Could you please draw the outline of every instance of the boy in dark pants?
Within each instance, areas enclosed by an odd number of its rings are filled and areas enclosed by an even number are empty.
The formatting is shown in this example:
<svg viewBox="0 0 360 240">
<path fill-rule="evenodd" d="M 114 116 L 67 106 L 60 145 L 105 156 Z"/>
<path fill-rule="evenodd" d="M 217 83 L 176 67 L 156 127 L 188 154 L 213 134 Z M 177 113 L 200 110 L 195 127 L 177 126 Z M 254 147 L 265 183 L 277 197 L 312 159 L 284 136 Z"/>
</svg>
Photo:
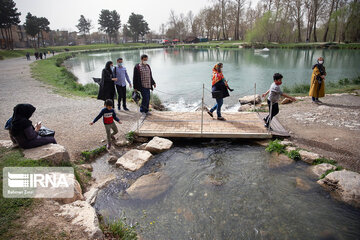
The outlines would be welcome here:
<svg viewBox="0 0 360 240">
<path fill-rule="evenodd" d="M 101 111 L 97 117 L 89 124 L 92 125 L 97 121 L 103 116 L 103 122 L 106 130 L 107 138 L 107 149 L 110 149 L 111 145 L 111 139 L 115 140 L 114 134 L 115 135 L 118 133 L 118 129 L 114 122 L 114 118 L 119 124 L 121 124 L 120 120 L 117 117 L 114 109 L 113 108 L 113 102 L 111 99 L 107 99 L 104 106 L 105 106 Z M 113 131 L 113 133 L 111 133 L 111 128 Z"/>
<path fill-rule="evenodd" d="M 264 97 L 269 93 L 270 93 L 268 98 L 267 101 L 269 108 L 269 115 L 263 119 L 265 122 L 265 127 L 268 128 L 270 127 L 271 131 L 270 122 L 274 116 L 275 116 L 279 113 L 279 109 L 278 102 L 280 98 L 280 96 L 283 96 L 292 100 L 292 101 L 296 101 L 296 99 L 286 94 L 281 91 L 280 86 L 282 84 L 282 80 L 283 76 L 279 73 L 275 73 L 273 77 L 274 83 L 273 83 L 268 91 L 261 96 Z"/>
</svg>

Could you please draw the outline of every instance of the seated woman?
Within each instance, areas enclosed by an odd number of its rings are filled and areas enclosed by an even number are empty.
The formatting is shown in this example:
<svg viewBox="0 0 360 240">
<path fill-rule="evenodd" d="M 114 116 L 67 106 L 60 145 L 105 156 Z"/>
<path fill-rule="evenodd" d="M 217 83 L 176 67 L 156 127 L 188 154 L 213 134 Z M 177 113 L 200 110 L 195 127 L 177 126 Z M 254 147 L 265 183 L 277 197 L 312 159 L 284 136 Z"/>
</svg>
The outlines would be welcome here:
<svg viewBox="0 0 360 240">
<path fill-rule="evenodd" d="M 13 136 L 20 147 L 26 149 L 33 148 L 52 143 L 56 144 L 56 139 L 52 136 L 41 137 L 38 133 L 42 125 L 37 125 L 35 129 L 32 125 L 32 123 L 29 119 L 32 115 L 35 112 L 36 108 L 30 104 L 19 104 L 14 107 L 14 111 L 12 119 L 11 127 L 10 131 L 12 136 Z"/>
</svg>

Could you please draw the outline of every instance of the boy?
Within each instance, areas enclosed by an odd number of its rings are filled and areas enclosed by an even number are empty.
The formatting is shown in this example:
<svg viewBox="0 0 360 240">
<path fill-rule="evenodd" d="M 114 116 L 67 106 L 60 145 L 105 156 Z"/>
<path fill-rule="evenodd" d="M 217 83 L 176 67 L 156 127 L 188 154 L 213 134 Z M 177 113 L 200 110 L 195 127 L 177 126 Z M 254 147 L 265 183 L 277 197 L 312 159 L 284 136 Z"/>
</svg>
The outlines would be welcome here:
<svg viewBox="0 0 360 240">
<path fill-rule="evenodd" d="M 104 107 L 96 118 L 89 124 L 92 125 L 97 121 L 103 116 L 103 121 L 105 126 L 107 137 L 107 149 L 110 149 L 111 145 L 111 139 L 115 140 L 114 134 L 115 135 L 118 133 L 118 129 L 114 122 L 114 118 L 119 124 L 122 124 L 117 116 L 113 108 L 113 102 L 110 98 L 105 101 Z M 111 128 L 113 131 L 112 135 L 110 132 Z"/>
<path fill-rule="evenodd" d="M 296 99 L 286 94 L 281 91 L 280 86 L 282 84 L 282 80 L 283 76 L 279 73 L 275 73 L 273 77 L 274 83 L 273 83 L 268 91 L 261 96 L 264 97 L 270 92 L 267 102 L 269 107 L 269 114 L 266 118 L 262 119 L 265 121 L 265 127 L 268 128 L 270 127 L 270 130 L 272 130 L 270 126 L 270 122 L 274 116 L 276 116 L 279 112 L 278 102 L 280 98 L 280 96 L 283 96 L 292 100 L 292 101 L 296 101 Z"/>
</svg>

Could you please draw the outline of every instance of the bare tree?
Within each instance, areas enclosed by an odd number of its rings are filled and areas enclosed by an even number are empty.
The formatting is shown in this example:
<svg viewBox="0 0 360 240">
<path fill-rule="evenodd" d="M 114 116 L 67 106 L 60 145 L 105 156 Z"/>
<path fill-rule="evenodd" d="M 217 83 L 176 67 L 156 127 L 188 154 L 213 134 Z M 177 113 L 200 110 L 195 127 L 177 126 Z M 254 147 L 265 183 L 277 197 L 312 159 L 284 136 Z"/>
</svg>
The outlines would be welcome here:
<svg viewBox="0 0 360 240">
<path fill-rule="evenodd" d="M 235 40 L 239 40 L 240 38 L 240 22 L 241 14 L 243 10 L 243 8 L 245 4 L 245 0 L 234 0 L 234 1 L 236 5 L 236 18 L 235 22 L 234 37 Z"/>
<path fill-rule="evenodd" d="M 301 27 L 303 19 L 304 11 L 303 12 L 304 1 L 302 0 L 292 0 L 292 5 L 293 17 L 296 23 L 298 35 L 297 33 L 297 41 L 299 42 L 303 41 L 301 39 Z"/>
</svg>

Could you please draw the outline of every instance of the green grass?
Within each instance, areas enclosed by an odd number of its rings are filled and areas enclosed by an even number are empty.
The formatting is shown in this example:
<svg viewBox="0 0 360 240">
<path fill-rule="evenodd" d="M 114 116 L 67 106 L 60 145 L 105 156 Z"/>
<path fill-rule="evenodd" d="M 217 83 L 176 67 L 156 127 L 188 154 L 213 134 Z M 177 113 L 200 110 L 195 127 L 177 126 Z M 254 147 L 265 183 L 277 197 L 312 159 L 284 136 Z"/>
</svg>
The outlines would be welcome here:
<svg viewBox="0 0 360 240">
<path fill-rule="evenodd" d="M 131 132 L 128 132 L 125 136 L 126 139 L 132 144 L 134 142 L 135 136 L 135 132 L 133 131 L 129 131 Z"/>
<path fill-rule="evenodd" d="M 324 163 L 328 163 L 334 165 L 338 164 L 337 163 L 335 160 L 331 160 L 326 158 L 319 158 L 315 160 L 312 164 L 312 165 L 316 165 Z"/>
<path fill-rule="evenodd" d="M 286 153 L 286 149 L 285 151 L 286 146 L 281 144 L 280 145 L 280 140 L 278 139 L 275 140 L 270 142 L 267 148 L 266 147 L 266 151 L 271 152 L 269 153 L 274 152 L 280 153 L 278 154 Z"/>
<path fill-rule="evenodd" d="M 342 166 L 338 166 L 334 169 L 331 169 L 326 171 L 325 173 L 321 175 L 319 179 L 322 179 L 332 172 L 343 170 L 343 167 Z"/>
<path fill-rule="evenodd" d="M 330 82 L 325 81 L 325 90 L 327 94 L 337 93 L 350 92 L 360 89 L 360 76 L 350 79 L 347 78 L 341 79 L 337 82 Z M 296 84 L 288 88 L 286 85 L 283 88 L 283 92 L 286 93 L 300 95 L 304 95 L 309 93 L 310 88 L 310 84 Z"/>
<path fill-rule="evenodd" d="M 86 151 L 81 152 L 82 157 L 84 157 L 84 159 L 87 163 L 88 162 L 100 155 L 102 153 L 106 151 L 106 146 L 105 145 L 92 150 Z"/>
<path fill-rule="evenodd" d="M 299 152 L 299 150 L 293 150 L 289 152 L 288 152 L 287 156 L 292 159 L 296 161 L 297 161 L 301 160 L 301 156 Z"/>
<path fill-rule="evenodd" d="M 3 167 L 46 167 L 50 165 L 47 162 L 42 160 L 37 161 L 24 158 L 20 150 L 9 150 L 4 148 L 0 148 L 0 190 L 1 194 L 0 201 L 0 239 L 9 239 L 9 234 L 8 230 L 11 228 L 16 227 L 16 223 L 15 221 L 21 217 L 21 211 L 30 208 L 34 200 L 29 198 L 4 198 L 2 194 L 3 188 Z"/>
<path fill-rule="evenodd" d="M 126 219 L 124 216 L 124 218 L 113 221 L 112 222 L 108 221 L 108 223 L 104 223 L 103 219 L 100 216 L 100 227 L 104 234 L 111 237 L 113 239 L 130 240 L 134 240 L 138 239 L 137 237 L 136 228 L 138 224 L 131 226 L 126 223 Z"/>
</svg>

